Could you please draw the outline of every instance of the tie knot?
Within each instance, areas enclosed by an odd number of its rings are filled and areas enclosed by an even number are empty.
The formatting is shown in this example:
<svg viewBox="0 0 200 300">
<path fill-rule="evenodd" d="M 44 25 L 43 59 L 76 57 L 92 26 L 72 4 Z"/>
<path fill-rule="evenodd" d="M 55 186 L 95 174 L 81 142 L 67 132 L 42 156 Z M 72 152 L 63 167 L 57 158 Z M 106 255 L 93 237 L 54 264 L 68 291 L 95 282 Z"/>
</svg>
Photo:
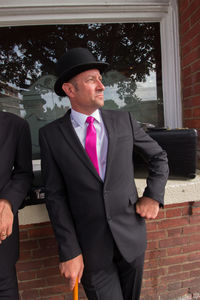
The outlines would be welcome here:
<svg viewBox="0 0 200 300">
<path fill-rule="evenodd" d="M 86 122 L 89 124 L 93 124 L 95 118 L 91 116 L 89 116 L 88 118 L 87 116 Z"/>
</svg>

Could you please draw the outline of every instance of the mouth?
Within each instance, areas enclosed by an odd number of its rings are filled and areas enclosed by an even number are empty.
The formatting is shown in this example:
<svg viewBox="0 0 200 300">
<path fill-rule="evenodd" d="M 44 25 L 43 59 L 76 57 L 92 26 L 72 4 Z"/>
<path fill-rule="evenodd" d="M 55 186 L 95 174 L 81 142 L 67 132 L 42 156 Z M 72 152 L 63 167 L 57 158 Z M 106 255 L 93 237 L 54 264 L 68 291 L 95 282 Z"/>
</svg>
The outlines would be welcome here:
<svg viewBox="0 0 200 300">
<path fill-rule="evenodd" d="M 97 97 L 102 97 L 100 98 L 104 97 L 104 94 L 97 94 Z"/>
</svg>

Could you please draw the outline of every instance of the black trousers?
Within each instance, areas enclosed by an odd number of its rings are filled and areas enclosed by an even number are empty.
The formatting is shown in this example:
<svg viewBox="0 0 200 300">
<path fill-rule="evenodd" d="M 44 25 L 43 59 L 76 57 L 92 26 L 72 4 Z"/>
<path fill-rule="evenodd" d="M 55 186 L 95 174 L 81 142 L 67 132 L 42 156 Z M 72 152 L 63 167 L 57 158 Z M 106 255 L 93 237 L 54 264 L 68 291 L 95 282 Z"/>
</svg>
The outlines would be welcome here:
<svg viewBox="0 0 200 300">
<path fill-rule="evenodd" d="M 139 300 L 140 296 L 142 281 L 143 270 L 144 262 L 144 253 L 140 256 L 135 259 L 132 263 L 127 263 L 122 256 L 115 245 L 114 253 L 113 262 L 108 268 L 94 272 L 84 272 L 82 279 L 82 283 L 86 294 L 89 300 Z"/>
<path fill-rule="evenodd" d="M 18 288 L 15 265 L 14 267 L 7 271 L 6 274 L 4 271 L 4 274 L 1 274 L 1 269 L 0 272 L 0 300 L 17 300 L 19 299 Z"/>
</svg>

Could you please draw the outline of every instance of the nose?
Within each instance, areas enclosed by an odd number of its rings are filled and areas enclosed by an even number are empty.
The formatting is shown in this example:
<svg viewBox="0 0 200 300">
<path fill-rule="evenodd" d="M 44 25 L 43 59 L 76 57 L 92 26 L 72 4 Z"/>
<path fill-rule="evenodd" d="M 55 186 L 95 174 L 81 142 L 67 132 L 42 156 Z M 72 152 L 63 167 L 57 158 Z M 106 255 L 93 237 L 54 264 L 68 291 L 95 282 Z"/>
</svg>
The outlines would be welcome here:
<svg viewBox="0 0 200 300">
<path fill-rule="evenodd" d="M 103 84 L 101 80 L 98 80 L 98 88 L 104 91 L 105 90 L 105 86 Z"/>
</svg>

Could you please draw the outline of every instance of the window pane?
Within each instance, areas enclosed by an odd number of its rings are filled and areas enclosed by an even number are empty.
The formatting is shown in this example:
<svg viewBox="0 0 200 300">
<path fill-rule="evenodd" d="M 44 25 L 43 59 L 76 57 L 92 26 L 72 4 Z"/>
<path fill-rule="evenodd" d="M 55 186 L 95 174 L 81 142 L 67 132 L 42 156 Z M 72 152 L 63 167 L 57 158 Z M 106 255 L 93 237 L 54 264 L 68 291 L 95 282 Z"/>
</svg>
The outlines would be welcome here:
<svg viewBox="0 0 200 300">
<path fill-rule="evenodd" d="M 159 23 L 125 23 L 121 24 L 95 24 L 73 25 L 35 26 L 31 26 L 0 28 L 0 110 L 10 111 L 25 118 L 30 123 L 33 146 L 33 158 L 39 158 L 38 129 L 47 123 L 62 116 L 70 105 L 67 97 L 62 98 L 55 95 L 53 88 L 55 80 L 55 64 L 57 60 L 68 48 L 79 47 L 88 47 L 99 59 L 110 63 L 110 68 L 104 76 L 103 81 L 106 87 L 105 94 L 105 104 L 104 108 L 126 110 L 131 111 L 137 120 L 141 122 L 151 123 L 159 127 L 163 126 L 163 108 L 161 66 L 160 33 Z"/>
</svg>

